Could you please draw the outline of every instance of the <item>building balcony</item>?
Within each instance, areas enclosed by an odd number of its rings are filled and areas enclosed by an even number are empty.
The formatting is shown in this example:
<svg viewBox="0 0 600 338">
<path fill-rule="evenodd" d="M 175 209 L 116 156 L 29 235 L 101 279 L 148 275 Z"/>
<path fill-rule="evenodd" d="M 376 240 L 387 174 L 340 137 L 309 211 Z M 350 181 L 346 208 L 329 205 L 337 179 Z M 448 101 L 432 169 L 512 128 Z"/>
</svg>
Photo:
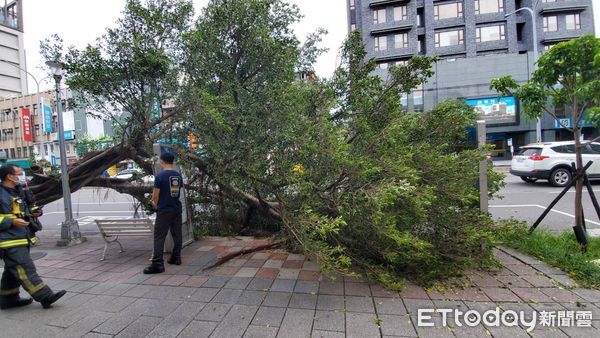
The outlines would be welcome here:
<svg viewBox="0 0 600 338">
<path fill-rule="evenodd" d="M 565 13 L 580 12 L 585 10 L 590 7 L 588 1 L 576 0 L 569 1 L 560 1 L 548 3 L 540 3 L 539 14 L 544 15 L 554 14 L 559 13 Z"/>
<path fill-rule="evenodd" d="M 376 29 L 372 29 L 369 33 L 373 36 L 377 36 L 386 35 L 394 33 L 410 31 L 414 27 L 414 23 L 410 20 L 404 20 L 402 21 L 398 21 L 381 24 L 376 26 Z"/>
<path fill-rule="evenodd" d="M 410 0 L 372 0 L 370 1 L 369 2 L 369 7 L 371 8 L 384 7 L 393 5 L 402 4 L 410 2 Z"/>
</svg>

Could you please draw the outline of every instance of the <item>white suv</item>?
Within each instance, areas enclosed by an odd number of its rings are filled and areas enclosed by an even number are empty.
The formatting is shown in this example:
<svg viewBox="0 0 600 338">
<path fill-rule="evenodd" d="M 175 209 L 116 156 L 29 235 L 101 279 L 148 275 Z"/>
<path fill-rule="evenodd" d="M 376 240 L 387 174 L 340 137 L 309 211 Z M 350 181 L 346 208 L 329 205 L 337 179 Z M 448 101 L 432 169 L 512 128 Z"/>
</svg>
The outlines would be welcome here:
<svg viewBox="0 0 600 338">
<path fill-rule="evenodd" d="M 523 181 L 530 183 L 537 181 L 539 179 L 546 179 L 554 186 L 563 187 L 569 182 L 572 176 L 571 163 L 575 163 L 575 150 L 574 141 L 565 141 L 563 142 L 550 142 L 538 144 L 531 144 L 521 147 L 519 153 L 512 158 L 510 173 L 517 176 L 520 176 Z M 588 168 L 587 172 L 589 179 L 600 178 L 600 143 L 589 143 L 582 149 L 583 165 L 587 164 L 589 160 L 594 163 Z"/>
</svg>

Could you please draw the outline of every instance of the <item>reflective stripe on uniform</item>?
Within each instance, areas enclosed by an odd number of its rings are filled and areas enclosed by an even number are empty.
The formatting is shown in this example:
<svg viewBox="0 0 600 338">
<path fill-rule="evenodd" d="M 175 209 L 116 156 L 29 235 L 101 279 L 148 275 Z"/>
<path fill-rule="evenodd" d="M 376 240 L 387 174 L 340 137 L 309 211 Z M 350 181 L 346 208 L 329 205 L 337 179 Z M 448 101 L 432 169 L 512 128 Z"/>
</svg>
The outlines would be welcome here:
<svg viewBox="0 0 600 338">
<path fill-rule="evenodd" d="M 6 296 L 10 295 L 19 294 L 19 289 L 18 287 L 13 289 L 7 290 L 0 290 L 0 296 Z"/>
<path fill-rule="evenodd" d="M 24 288 L 32 295 L 42 289 L 45 285 L 42 281 L 39 285 L 33 285 L 29 279 L 28 278 L 25 270 L 21 265 L 17 265 L 16 268 L 19 278 L 20 279 L 22 283 Z"/>
<path fill-rule="evenodd" d="M 26 245 L 29 245 L 29 240 L 27 239 L 19 239 L 15 240 L 12 240 L 0 241 L 0 249 L 4 249 L 9 248 Z"/>
<path fill-rule="evenodd" d="M 14 214 L 0 214 L 0 217 L 16 217 L 14 218 L 18 217 Z"/>
</svg>

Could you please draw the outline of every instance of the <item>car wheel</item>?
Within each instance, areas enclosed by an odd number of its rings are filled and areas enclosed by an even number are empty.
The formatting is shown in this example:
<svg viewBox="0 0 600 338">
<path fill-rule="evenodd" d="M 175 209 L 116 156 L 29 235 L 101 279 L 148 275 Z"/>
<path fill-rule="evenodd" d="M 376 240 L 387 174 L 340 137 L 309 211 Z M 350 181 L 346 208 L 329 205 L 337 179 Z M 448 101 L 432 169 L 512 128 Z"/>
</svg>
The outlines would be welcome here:
<svg viewBox="0 0 600 338">
<path fill-rule="evenodd" d="M 552 172 L 549 179 L 550 184 L 557 187 L 562 187 L 566 186 L 569 181 L 571 180 L 572 174 L 570 170 L 565 168 L 559 168 L 552 171 Z"/>
<path fill-rule="evenodd" d="M 529 183 L 533 183 L 537 181 L 538 179 L 539 178 L 525 177 L 521 176 L 520 178 L 525 182 Z"/>
</svg>

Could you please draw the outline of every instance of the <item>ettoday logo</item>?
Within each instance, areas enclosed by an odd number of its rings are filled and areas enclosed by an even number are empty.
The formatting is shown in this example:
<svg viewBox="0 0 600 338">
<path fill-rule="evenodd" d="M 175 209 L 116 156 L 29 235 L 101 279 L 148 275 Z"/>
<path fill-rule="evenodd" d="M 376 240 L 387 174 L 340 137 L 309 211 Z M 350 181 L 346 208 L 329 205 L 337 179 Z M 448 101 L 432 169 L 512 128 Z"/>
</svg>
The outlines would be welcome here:
<svg viewBox="0 0 600 338">
<path fill-rule="evenodd" d="M 418 309 L 417 325 L 420 327 L 431 327 L 435 326 L 434 318 L 435 314 L 441 314 L 442 326 L 447 327 L 449 319 L 453 319 L 455 326 L 461 327 L 465 325 L 470 327 L 474 327 L 482 324 L 488 327 L 513 327 L 520 326 L 526 328 L 527 332 L 533 331 L 538 325 L 543 326 L 576 327 L 591 327 L 592 317 L 592 311 L 533 311 L 529 314 L 524 311 L 516 311 L 510 310 L 502 311 L 499 307 L 481 313 L 475 310 L 471 310 L 464 312 L 457 309 Z"/>
</svg>

